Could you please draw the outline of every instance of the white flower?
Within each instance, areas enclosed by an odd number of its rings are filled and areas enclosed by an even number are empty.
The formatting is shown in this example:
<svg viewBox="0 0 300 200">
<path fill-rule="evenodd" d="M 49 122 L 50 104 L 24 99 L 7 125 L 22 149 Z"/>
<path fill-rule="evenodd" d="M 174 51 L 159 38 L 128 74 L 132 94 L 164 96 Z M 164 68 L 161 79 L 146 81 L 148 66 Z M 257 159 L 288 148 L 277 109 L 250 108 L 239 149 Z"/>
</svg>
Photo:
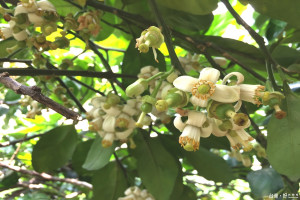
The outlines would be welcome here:
<svg viewBox="0 0 300 200">
<path fill-rule="evenodd" d="M 209 137 L 212 131 L 212 125 L 208 119 L 207 119 L 205 114 L 197 111 L 189 111 L 188 115 L 188 119 L 186 122 L 182 122 L 181 117 L 182 116 L 177 116 L 174 120 L 174 125 L 178 130 L 182 132 L 182 133 L 179 138 L 179 143 L 183 146 L 185 150 L 190 151 L 194 151 L 198 149 L 199 149 L 200 141 L 200 137 Z"/>
<path fill-rule="evenodd" d="M 159 69 L 152 66 L 145 66 L 140 69 L 140 73 L 138 74 L 138 78 L 142 78 L 147 79 L 158 73 L 159 73 Z M 155 85 L 155 79 L 153 80 L 148 83 L 151 88 L 152 86 L 152 89 Z"/>
<path fill-rule="evenodd" d="M 40 9 L 45 11 L 56 12 L 56 8 L 55 7 L 52 3 L 47 0 L 40 0 L 42 1 L 38 1 L 37 4 L 38 8 L 40 8 Z"/>
<path fill-rule="evenodd" d="M 194 70 L 199 71 L 200 69 L 199 58 L 199 54 L 194 54 L 193 56 L 189 53 L 184 57 L 178 57 L 179 60 L 182 66 L 186 72 L 188 72 L 192 70 Z"/>
<path fill-rule="evenodd" d="M 265 87 L 261 85 L 242 84 L 244 80 L 244 76 L 241 73 L 237 72 L 233 72 L 231 73 L 230 73 L 224 77 L 222 84 L 225 84 L 232 76 L 236 76 L 237 78 L 237 80 L 236 85 L 240 87 L 240 100 L 245 101 L 258 105 L 262 104 L 260 100 L 261 96 L 262 97 Z"/>
<path fill-rule="evenodd" d="M 5 27 L 7 28 L 2 28 L 0 31 L 0 37 L 5 40 L 6 39 L 11 38 L 9 37 L 13 36 L 13 33 L 11 28 L 9 27 Z"/>
<path fill-rule="evenodd" d="M 210 98 L 216 101 L 224 103 L 232 103 L 238 101 L 240 96 L 240 90 L 238 86 L 232 86 L 220 85 L 216 84 L 217 80 L 219 79 L 220 73 L 217 69 L 211 68 L 204 68 L 200 73 L 199 79 L 188 76 L 181 76 L 176 79 L 173 83 L 175 87 L 186 92 L 191 92 L 193 96 L 191 97 L 190 101 L 196 106 L 206 107 L 208 99 Z"/>
<path fill-rule="evenodd" d="M 23 30 L 17 33 L 13 33 L 13 37 L 18 41 L 22 41 L 27 39 L 28 38 L 28 34 L 26 30 Z"/>
<path fill-rule="evenodd" d="M 127 196 L 118 198 L 118 200 L 155 200 L 153 196 L 149 193 L 148 192 L 146 189 L 142 190 L 136 186 L 134 186 L 129 188 L 123 193 Z"/>
<path fill-rule="evenodd" d="M 249 119 L 248 118 L 247 124 L 246 122 L 244 126 L 239 126 L 234 123 L 232 119 L 230 120 L 232 124 L 232 128 L 228 130 L 221 130 L 220 127 L 221 123 L 222 125 L 222 120 L 212 119 L 213 123 L 212 134 L 218 137 L 226 136 L 229 141 L 232 148 L 236 150 L 240 149 L 243 146 L 244 151 L 249 151 L 252 149 L 252 145 L 249 142 L 253 140 L 253 139 L 244 129 L 249 127 L 251 123 Z"/>
<path fill-rule="evenodd" d="M 227 64 L 227 60 L 223 57 L 214 57 L 213 60 L 220 66 L 225 66 Z"/>
</svg>

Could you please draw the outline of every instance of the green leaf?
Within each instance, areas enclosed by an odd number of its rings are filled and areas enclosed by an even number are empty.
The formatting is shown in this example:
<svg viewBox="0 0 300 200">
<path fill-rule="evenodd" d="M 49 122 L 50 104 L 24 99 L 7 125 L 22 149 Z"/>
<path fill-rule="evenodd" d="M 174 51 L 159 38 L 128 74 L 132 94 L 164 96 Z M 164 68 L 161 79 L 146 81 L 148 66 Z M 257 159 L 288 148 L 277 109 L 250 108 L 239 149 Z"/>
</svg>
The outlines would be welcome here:
<svg viewBox="0 0 300 200">
<path fill-rule="evenodd" d="M 4 58 L 8 56 L 10 54 L 5 50 L 8 48 L 10 48 L 16 45 L 17 43 L 17 41 L 11 38 L 8 39 L 0 41 L 0 47 L 1 49 L 0 54 L 0 58 Z"/>
<path fill-rule="evenodd" d="M 0 184 L 0 188 L 1 190 L 12 187 L 17 184 L 19 177 L 17 173 L 10 170 L 9 170 L 6 169 L 2 170 L 4 177 L 1 178 Z"/>
<path fill-rule="evenodd" d="M 49 0 L 55 7 L 57 11 L 58 14 L 62 16 L 66 16 L 67 14 L 72 13 L 73 15 L 78 12 L 80 11 L 80 9 L 72 4 L 66 1 L 62 0 Z"/>
<path fill-rule="evenodd" d="M 281 176 L 274 169 L 270 168 L 266 168 L 264 169 L 250 172 L 247 176 L 248 181 L 250 185 L 251 191 L 254 195 L 255 197 L 260 198 L 266 196 L 270 194 L 274 194 L 284 187 L 284 184 Z"/>
<path fill-rule="evenodd" d="M 202 15 L 193 15 L 193 14 L 180 11 L 178 11 L 164 7 L 160 9 L 164 17 L 165 22 L 173 29 L 187 35 L 199 35 L 203 34 L 207 31 L 210 26 L 212 22 L 214 17 L 212 14 Z"/>
<path fill-rule="evenodd" d="M 207 149 L 213 148 L 218 149 L 230 150 L 230 144 L 227 138 L 225 137 L 217 137 L 213 135 L 209 136 L 211 137 L 205 138 L 201 138 L 200 143 L 201 146 Z"/>
<path fill-rule="evenodd" d="M 69 159 L 71 158 L 76 146 L 77 142 L 77 133 L 73 125 L 69 125 L 65 126 L 60 126 L 53 129 L 49 131 L 44 134 L 33 148 L 32 157 L 32 164 L 34 169 L 38 172 L 46 172 L 54 170 L 61 167 L 66 164 Z"/>
<path fill-rule="evenodd" d="M 267 128 L 268 130 L 268 134 L 267 138 L 268 144 L 267 149 L 267 153 L 269 161 L 273 168 L 281 174 L 287 175 L 290 179 L 296 180 L 300 178 L 300 161 L 299 157 L 300 153 L 300 136 L 299 132 L 300 128 L 300 122 L 299 124 L 300 114 L 299 110 L 300 108 L 300 97 L 292 93 L 288 93 L 284 102 L 283 103 L 283 109 L 287 112 L 287 116 L 281 120 L 277 119 L 273 115 L 271 118 Z"/>
<path fill-rule="evenodd" d="M 148 138 L 150 137 L 145 135 L 148 134 L 144 131 L 140 131 L 134 138 L 137 146 L 133 151 L 133 155 L 137 158 L 137 169 L 143 183 L 146 187 L 149 192 L 158 200 L 162 200 L 169 199 L 174 187 L 176 178 L 179 172 L 178 162 L 164 147 L 161 143 L 158 138 Z"/>
<path fill-rule="evenodd" d="M 300 8 L 300 1 L 296 0 L 283 0 L 285 1 L 279 0 L 251 0 L 249 2 L 257 12 L 272 17 L 272 18 L 281 20 L 285 21 L 291 25 L 295 27 L 300 27 L 300 21 L 298 20 L 300 17 L 299 6 Z"/>
<path fill-rule="evenodd" d="M 89 151 L 94 141 L 95 140 L 90 140 L 82 142 L 77 145 L 72 157 L 72 166 L 77 173 L 81 175 L 86 174 L 88 171 L 84 169 L 83 169 L 82 165 L 83 165 L 87 157 Z"/>
<path fill-rule="evenodd" d="M 83 168 L 89 170 L 95 170 L 103 168 L 104 166 L 108 164 L 111 156 L 116 146 L 114 143 L 112 146 L 105 148 L 102 145 L 102 138 L 98 137 L 97 137 L 94 141 L 89 151 L 85 161 L 83 165 Z"/>
<path fill-rule="evenodd" d="M 157 1 L 157 3 L 164 6 L 175 10 L 182 11 L 196 15 L 203 15 L 211 13 L 211 12 L 217 8 L 218 1 L 216 0 L 184 0 L 186 1 L 178 0 L 164 0 L 160 1 Z"/>
<path fill-rule="evenodd" d="M 182 199 L 187 200 L 196 200 L 197 198 L 197 196 L 195 192 L 189 187 L 185 185 L 184 186 L 183 191 L 179 198 L 177 199 L 180 200 L 184 200 Z"/>
<path fill-rule="evenodd" d="M 21 95 L 14 92 L 15 91 L 9 90 L 8 91 L 6 94 L 4 99 L 6 102 L 19 100 L 21 97 Z"/>
<path fill-rule="evenodd" d="M 286 67 L 290 65 L 298 62 L 299 60 L 300 62 L 300 52 L 295 49 L 291 48 L 287 46 L 277 46 L 272 53 L 272 55 L 277 62 L 281 65 Z"/>
<path fill-rule="evenodd" d="M 231 169 L 224 159 L 213 153 L 201 147 L 197 151 L 193 152 L 185 152 L 185 155 L 189 163 L 191 163 L 195 168 L 198 172 L 198 175 L 202 176 L 208 180 L 212 180 L 216 182 L 220 182 L 227 183 L 233 179 L 235 178 Z"/>
<path fill-rule="evenodd" d="M 280 34 L 283 32 L 287 24 L 288 23 L 279 20 L 271 19 L 268 24 L 266 32 L 266 38 L 270 41 L 276 39 L 279 35 Z"/>
<path fill-rule="evenodd" d="M 92 180 L 93 190 L 93 199 L 96 200 L 116 200 L 120 197 L 125 196 L 124 192 L 127 188 L 128 187 L 126 179 L 122 170 L 119 165 L 115 162 L 112 162 L 107 165 L 103 168 L 95 173 Z"/>
<path fill-rule="evenodd" d="M 114 27 L 109 25 L 106 23 L 104 22 L 107 22 L 111 24 L 115 24 L 116 22 L 116 16 L 114 14 L 108 13 L 104 13 L 101 19 L 100 23 L 101 29 L 99 33 L 96 37 L 95 40 L 97 41 L 101 41 L 105 39 L 111 35 L 114 31 L 115 29 Z"/>
<path fill-rule="evenodd" d="M 134 47 L 136 42 L 132 40 L 127 49 L 124 56 L 122 67 L 122 73 L 127 74 L 133 75 L 137 75 L 142 67 L 149 65 L 156 67 L 161 71 L 166 71 L 166 67 L 165 60 L 163 55 L 160 51 L 156 49 L 157 54 L 157 58 L 159 62 L 159 63 L 156 62 L 151 48 L 150 48 L 148 53 L 139 53 L 138 49 Z M 134 79 L 130 79 L 126 78 L 124 79 L 123 80 L 123 85 L 127 86 L 135 81 Z"/>
</svg>

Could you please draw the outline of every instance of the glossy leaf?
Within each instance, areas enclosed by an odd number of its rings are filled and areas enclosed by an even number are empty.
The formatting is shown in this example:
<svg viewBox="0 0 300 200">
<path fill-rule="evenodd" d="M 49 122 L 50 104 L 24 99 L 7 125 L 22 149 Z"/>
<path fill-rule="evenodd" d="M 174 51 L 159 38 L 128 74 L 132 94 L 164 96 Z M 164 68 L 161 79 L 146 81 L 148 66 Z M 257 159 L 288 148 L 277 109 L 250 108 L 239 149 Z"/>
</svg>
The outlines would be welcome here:
<svg viewBox="0 0 300 200">
<path fill-rule="evenodd" d="M 62 0 L 49 0 L 55 7 L 58 14 L 62 16 L 66 16 L 67 14 L 72 13 L 73 15 L 78 12 L 80 11 L 80 9 L 74 5 L 66 1 Z"/>
<path fill-rule="evenodd" d="M 159 62 L 159 63 L 156 62 L 153 55 L 152 48 L 150 48 L 148 53 L 139 53 L 138 49 L 136 48 L 135 47 L 136 41 L 131 41 L 125 53 L 122 66 L 122 72 L 125 74 L 137 75 L 142 67 L 150 65 L 156 67 L 161 71 L 165 71 L 166 67 L 165 60 L 163 54 L 158 50 L 156 50 L 157 54 L 157 58 Z M 132 79 L 125 78 L 124 80 L 123 78 L 123 83 L 126 87 L 127 86 L 135 81 L 136 80 Z"/>
<path fill-rule="evenodd" d="M 134 148 L 133 154 L 137 159 L 137 167 L 138 173 L 143 183 L 146 187 L 149 192 L 158 200 L 162 200 L 169 199 L 174 187 L 176 178 L 179 171 L 176 160 L 164 147 L 161 143 L 158 138 L 152 138 L 150 139 L 146 132 L 139 132 L 134 138 L 137 146 L 135 150 Z"/>
<path fill-rule="evenodd" d="M 268 125 L 268 134 L 267 141 L 268 139 L 267 153 L 269 161 L 273 168 L 280 173 L 286 175 L 291 179 L 296 180 L 300 178 L 300 162 L 299 158 L 300 154 L 300 136 L 299 132 L 300 128 L 300 122 L 299 124 L 300 114 L 299 110 L 300 108 L 300 97 L 288 91 L 289 89 L 286 88 L 286 98 L 283 104 L 284 109 L 287 113 L 287 116 L 281 120 L 277 119 L 273 115 Z"/>
<path fill-rule="evenodd" d="M 89 170 L 96 170 L 100 169 L 109 163 L 110 158 L 113 152 L 114 152 L 115 147 L 114 143 L 111 147 L 105 148 L 102 146 L 102 139 L 101 137 L 97 137 L 94 141 L 88 153 L 85 161 L 83 165 L 83 168 Z"/>
<path fill-rule="evenodd" d="M 8 48 L 10 48 L 16 45 L 17 43 L 17 41 L 11 38 L 8 39 L 0 41 L 0 47 L 1 49 L 0 54 L 0 58 L 4 58 L 8 56 L 10 54 L 5 50 Z"/>
<path fill-rule="evenodd" d="M 298 8 L 300 7 L 300 2 L 297 0 L 284 0 L 286 1 L 278 0 L 252 0 L 248 2 L 254 7 L 255 11 L 256 11 L 262 14 L 272 17 L 272 18 L 281 20 L 285 21 L 291 25 L 295 27 L 300 27 L 300 23 L 298 19 L 300 18 L 300 13 Z"/>
<path fill-rule="evenodd" d="M 250 172 L 247 176 L 250 185 L 251 191 L 254 195 L 255 197 L 259 198 L 267 196 L 270 194 L 274 194 L 284 187 L 284 184 L 281 176 L 274 169 L 270 168 L 266 168 L 264 169 Z"/>
<path fill-rule="evenodd" d="M 89 151 L 94 141 L 95 140 L 90 140 L 82 142 L 77 145 L 72 157 L 72 166 L 77 173 L 81 175 L 87 173 L 87 170 L 82 167 L 87 157 Z"/>
<path fill-rule="evenodd" d="M 213 153 L 201 147 L 197 151 L 193 152 L 185 152 L 185 155 L 189 163 L 191 163 L 195 168 L 198 172 L 198 175 L 202 176 L 209 180 L 212 180 L 216 182 L 220 182 L 227 183 L 233 179 L 235 178 L 231 169 L 224 159 Z"/>
<path fill-rule="evenodd" d="M 217 5 L 218 1 L 216 0 L 185 0 L 184 2 L 180 0 L 164 0 L 162 1 L 158 1 L 159 4 L 175 10 L 182 11 L 193 14 L 198 15 L 203 15 L 211 13 L 211 12 L 217 8 Z"/>
<path fill-rule="evenodd" d="M 71 158 L 76 146 L 77 142 L 77 133 L 73 125 L 69 125 L 65 126 L 60 126 L 53 129 L 49 131 L 44 134 L 33 148 L 32 157 L 32 164 L 34 169 L 38 172 L 46 172 L 54 170 L 61 167 L 66 164 L 67 161 Z"/>
<path fill-rule="evenodd" d="M 129 187 L 127 184 L 126 177 L 125 177 L 123 172 L 119 165 L 115 162 L 111 162 L 113 163 L 110 163 L 100 170 L 97 171 L 93 176 L 92 182 L 93 188 L 93 199 L 96 200 L 104 199 L 107 200 L 116 200 L 120 197 L 124 196 L 124 191 Z"/>
</svg>

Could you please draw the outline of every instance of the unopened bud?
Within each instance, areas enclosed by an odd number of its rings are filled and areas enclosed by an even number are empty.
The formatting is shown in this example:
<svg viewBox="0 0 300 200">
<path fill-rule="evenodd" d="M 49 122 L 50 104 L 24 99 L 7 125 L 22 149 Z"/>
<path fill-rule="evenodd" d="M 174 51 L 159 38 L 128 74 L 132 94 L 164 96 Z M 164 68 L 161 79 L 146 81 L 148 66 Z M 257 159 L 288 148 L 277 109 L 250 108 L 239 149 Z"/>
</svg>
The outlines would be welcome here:
<svg viewBox="0 0 300 200">
<path fill-rule="evenodd" d="M 148 86 L 148 82 L 145 79 L 141 78 L 139 79 L 127 87 L 125 92 L 128 97 L 136 97 L 140 95 L 146 90 Z"/>
</svg>

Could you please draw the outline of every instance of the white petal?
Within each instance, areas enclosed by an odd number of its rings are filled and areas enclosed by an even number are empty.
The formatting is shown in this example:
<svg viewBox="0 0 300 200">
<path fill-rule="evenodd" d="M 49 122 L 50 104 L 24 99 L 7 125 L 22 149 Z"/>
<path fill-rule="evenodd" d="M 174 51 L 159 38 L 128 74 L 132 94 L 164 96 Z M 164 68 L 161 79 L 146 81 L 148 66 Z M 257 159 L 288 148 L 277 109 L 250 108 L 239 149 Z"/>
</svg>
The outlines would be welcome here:
<svg viewBox="0 0 300 200">
<path fill-rule="evenodd" d="M 26 31 L 27 30 L 23 30 L 17 33 L 13 33 L 14 38 L 18 41 L 22 41 L 26 39 L 27 39 L 28 35 Z"/>
<path fill-rule="evenodd" d="M 14 14 L 14 16 L 16 16 L 20 14 L 27 13 L 28 13 L 28 9 L 26 8 L 22 5 L 18 5 L 15 9 Z"/>
<path fill-rule="evenodd" d="M 196 142 L 199 142 L 200 140 L 201 133 L 199 132 L 201 131 L 199 127 L 196 127 L 191 125 L 187 125 L 187 127 L 186 125 L 181 135 L 179 136 L 182 137 L 186 137 L 192 139 Z"/>
<path fill-rule="evenodd" d="M 200 128 L 206 120 L 206 115 L 204 113 L 196 111 L 189 111 L 188 114 L 188 119 L 186 123 L 186 124 L 195 126 Z"/>
<path fill-rule="evenodd" d="M 106 133 L 104 137 L 103 136 L 102 145 L 105 144 L 105 147 L 107 147 L 111 146 L 115 138 L 114 134 L 112 133 Z"/>
<path fill-rule="evenodd" d="M 150 73 L 154 70 L 154 67 L 152 66 L 146 66 L 142 68 L 141 68 L 140 72 L 141 74 Z"/>
<path fill-rule="evenodd" d="M 223 121 L 215 119 L 211 119 L 212 123 L 213 123 L 212 126 L 212 134 L 218 137 L 222 137 L 226 135 L 227 133 L 227 131 L 223 131 L 219 129 L 219 125 L 223 123 L 221 122 Z"/>
<path fill-rule="evenodd" d="M 113 116 L 107 115 L 104 120 L 103 125 L 103 130 L 107 132 L 115 132 L 115 128 L 116 118 Z"/>
<path fill-rule="evenodd" d="M 97 131 L 97 132 L 100 136 L 101 137 L 103 138 L 105 136 L 105 132 L 103 131 Z"/>
<path fill-rule="evenodd" d="M 217 64 L 221 66 L 225 66 L 227 64 L 227 60 L 223 57 L 214 57 L 213 59 Z"/>
<path fill-rule="evenodd" d="M 239 86 L 234 86 L 220 85 L 216 85 L 215 91 L 211 97 L 211 99 L 212 99 L 219 102 L 224 103 L 232 103 L 238 101 L 240 97 L 240 90 Z"/>
<path fill-rule="evenodd" d="M 29 21 L 37 27 L 37 26 L 41 26 L 44 20 L 44 18 L 41 18 L 43 17 L 36 15 L 38 14 L 32 13 L 28 13 L 28 17 Z"/>
<path fill-rule="evenodd" d="M 213 124 L 211 123 L 209 123 L 209 126 L 204 128 L 201 128 L 201 137 L 207 138 L 208 137 L 211 135 L 213 127 Z"/>
<path fill-rule="evenodd" d="M 181 132 L 182 132 L 186 124 L 182 122 L 181 117 L 182 116 L 176 116 L 173 122 L 174 126 Z"/>
<path fill-rule="evenodd" d="M 190 101 L 194 106 L 207 107 L 208 100 L 203 100 L 198 98 L 194 96 L 193 95 L 190 99 Z"/>
<path fill-rule="evenodd" d="M 136 115 L 137 115 L 138 112 L 139 111 L 134 108 L 128 105 L 124 105 L 123 110 L 122 108 L 122 112 L 123 112 L 131 116 Z"/>
<path fill-rule="evenodd" d="M 167 85 L 162 86 L 161 94 L 161 98 L 164 99 L 167 94 L 168 90 L 169 90 L 174 87 L 170 84 L 165 84 Z"/>
<path fill-rule="evenodd" d="M 251 141 L 253 139 L 252 136 L 247 133 L 244 129 L 239 129 L 241 130 L 236 130 L 237 134 L 241 137 L 242 140 L 247 141 Z"/>
<path fill-rule="evenodd" d="M 208 67 L 203 69 L 202 69 L 200 73 L 199 79 L 201 80 L 205 80 L 210 81 L 214 83 L 216 83 L 218 80 L 220 75 L 220 71 L 216 69 Z"/>
<path fill-rule="evenodd" d="M 103 124 L 103 120 L 102 117 L 99 117 L 90 122 L 90 126 L 91 124 L 95 130 L 100 130 L 101 129 Z"/>
<path fill-rule="evenodd" d="M 234 106 L 235 113 L 236 111 L 237 113 L 240 109 L 242 105 L 242 101 L 240 99 Z"/>
<path fill-rule="evenodd" d="M 104 111 L 105 112 L 109 115 L 114 116 L 116 116 L 120 114 L 121 112 L 120 108 L 117 106 L 110 107 L 109 109 L 105 109 L 104 106 L 104 104 L 101 104 L 101 107 Z"/>
<path fill-rule="evenodd" d="M 52 3 L 51 3 L 47 0 L 42 0 L 37 2 L 37 6 L 43 10 L 48 11 L 56 12 L 56 8 L 54 7 Z"/>
<path fill-rule="evenodd" d="M 236 76 L 237 78 L 237 85 L 242 83 L 244 81 L 244 77 L 243 74 L 242 74 L 239 72 L 232 72 L 228 74 L 223 78 L 222 84 L 225 85 L 228 80 L 233 76 Z"/>
<path fill-rule="evenodd" d="M 106 100 L 106 97 L 95 97 L 91 100 L 91 104 L 95 107 L 100 107 L 102 103 Z"/>
<path fill-rule="evenodd" d="M 198 81 L 198 79 L 188 76 L 181 76 L 179 77 L 174 80 L 173 84 L 177 89 L 187 92 L 191 92 L 191 90 L 193 87 Z"/>
<path fill-rule="evenodd" d="M 10 38 L 13 34 L 13 33 L 11 28 L 5 28 L 1 29 L 1 31 L 3 35 L 4 39 L 6 39 Z"/>
<path fill-rule="evenodd" d="M 121 132 L 117 132 L 115 133 L 117 138 L 122 140 L 127 138 L 133 131 L 133 129 L 128 129 L 126 130 Z"/>
</svg>

